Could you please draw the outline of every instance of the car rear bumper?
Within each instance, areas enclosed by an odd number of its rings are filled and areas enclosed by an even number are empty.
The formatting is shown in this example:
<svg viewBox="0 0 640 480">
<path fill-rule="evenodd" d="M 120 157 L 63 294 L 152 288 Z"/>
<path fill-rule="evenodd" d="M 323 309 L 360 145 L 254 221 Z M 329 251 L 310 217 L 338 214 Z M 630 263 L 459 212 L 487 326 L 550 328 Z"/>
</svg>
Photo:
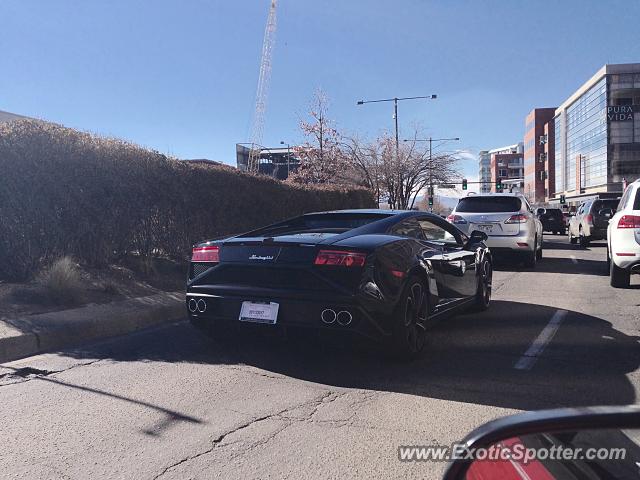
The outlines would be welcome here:
<svg viewBox="0 0 640 480">
<path fill-rule="evenodd" d="M 491 251 L 501 251 L 524 252 L 522 253 L 534 251 L 534 237 L 527 235 L 520 235 L 516 236 L 489 236 L 485 242 Z"/>
<path fill-rule="evenodd" d="M 607 228 L 605 227 L 591 227 L 590 234 L 590 239 L 595 240 L 599 240 L 606 239 L 607 237 Z"/>
<path fill-rule="evenodd" d="M 620 268 L 624 269 L 629 270 L 633 273 L 637 273 L 640 274 L 640 251 L 633 256 L 620 256 L 614 253 L 613 258 L 614 263 Z M 632 253 L 630 252 L 624 252 L 627 253 Z"/>
<path fill-rule="evenodd" d="M 262 292 L 258 290 L 244 292 L 241 290 L 222 294 L 187 291 L 185 304 L 189 318 L 200 326 L 225 326 L 240 330 L 250 330 L 253 323 L 239 320 L 242 301 L 265 302 L 274 302 L 279 304 L 277 319 L 275 325 L 260 325 L 261 330 L 282 331 L 291 328 L 298 328 L 354 333 L 375 340 L 380 340 L 390 335 L 388 328 L 390 315 L 382 309 L 373 312 L 363 306 L 356 295 L 351 297 L 321 294 L 309 294 L 295 298 L 288 295 L 280 295 L 274 292 Z M 352 320 L 339 322 L 328 311 L 323 322 L 322 313 L 326 310 L 332 310 L 337 314 L 341 312 L 348 312 Z M 200 300 L 200 307 L 206 305 L 203 311 L 194 311 L 192 299 Z M 342 320 L 348 319 L 348 315 L 342 315 Z"/>
<path fill-rule="evenodd" d="M 566 230 L 566 226 L 564 222 L 549 222 L 547 223 L 543 223 L 543 230 L 552 232 L 553 231 L 559 231 Z"/>
</svg>

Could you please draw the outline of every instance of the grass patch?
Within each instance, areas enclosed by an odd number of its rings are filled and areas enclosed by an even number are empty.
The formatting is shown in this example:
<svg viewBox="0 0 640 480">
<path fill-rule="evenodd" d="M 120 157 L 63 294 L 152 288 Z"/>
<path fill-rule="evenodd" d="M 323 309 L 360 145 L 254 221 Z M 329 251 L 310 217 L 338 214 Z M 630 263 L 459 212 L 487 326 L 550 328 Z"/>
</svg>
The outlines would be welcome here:
<svg viewBox="0 0 640 480">
<path fill-rule="evenodd" d="M 45 289 L 47 295 L 52 303 L 63 304 L 72 304 L 77 303 L 80 299 L 83 291 L 81 274 L 75 262 L 70 257 L 66 256 L 53 262 L 51 266 L 40 273 L 37 278 L 37 282 Z"/>
</svg>

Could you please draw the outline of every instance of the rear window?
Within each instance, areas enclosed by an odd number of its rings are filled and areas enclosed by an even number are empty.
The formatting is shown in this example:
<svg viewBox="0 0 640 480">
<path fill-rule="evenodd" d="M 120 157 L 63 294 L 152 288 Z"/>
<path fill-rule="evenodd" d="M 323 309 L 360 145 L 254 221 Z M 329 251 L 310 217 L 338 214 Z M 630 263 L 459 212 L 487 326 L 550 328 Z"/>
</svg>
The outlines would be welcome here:
<svg viewBox="0 0 640 480">
<path fill-rule="evenodd" d="M 274 236 L 317 233 L 340 233 L 363 226 L 376 221 L 381 220 L 390 216 L 389 214 L 339 213 L 334 213 L 330 214 L 314 214 L 301 216 L 293 219 L 286 223 L 269 226 L 243 235 L 244 237 L 251 236 Z"/>
<path fill-rule="evenodd" d="M 592 212 L 597 213 L 601 210 L 607 208 L 616 209 L 619 202 L 619 199 L 613 199 L 611 200 L 599 200 L 595 201 L 591 209 Z"/>
<path fill-rule="evenodd" d="M 520 210 L 522 203 L 520 199 L 516 197 L 473 197 L 466 197 L 460 200 L 455 210 L 462 213 L 486 213 L 509 212 L 515 212 Z"/>
<path fill-rule="evenodd" d="M 561 210 L 559 209 L 546 209 L 545 213 L 544 215 L 550 218 L 559 218 L 563 216 L 563 214 Z"/>
<path fill-rule="evenodd" d="M 640 210 L 640 189 L 639 187 L 636 191 L 635 200 L 633 206 L 633 210 Z"/>
</svg>

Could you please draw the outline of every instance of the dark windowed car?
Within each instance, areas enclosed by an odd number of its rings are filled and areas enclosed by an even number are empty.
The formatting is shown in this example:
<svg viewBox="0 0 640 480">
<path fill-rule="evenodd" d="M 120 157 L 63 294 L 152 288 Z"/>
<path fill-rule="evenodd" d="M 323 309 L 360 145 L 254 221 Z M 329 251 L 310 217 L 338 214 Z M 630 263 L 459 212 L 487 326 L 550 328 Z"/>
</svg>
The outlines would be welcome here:
<svg viewBox="0 0 640 480">
<path fill-rule="evenodd" d="M 564 215 L 562 209 L 547 208 L 545 209 L 539 209 L 539 213 L 538 217 L 542 224 L 543 231 L 564 235 L 566 234 L 566 225 Z"/>
<path fill-rule="evenodd" d="M 606 239 L 608 224 L 611 217 L 610 212 L 606 213 L 609 209 L 616 209 L 620 199 L 594 199 L 583 202 L 578 208 L 575 215 L 570 220 L 568 233 L 571 244 L 579 243 L 584 247 L 588 246 L 591 241 L 596 240 Z"/>
<path fill-rule="evenodd" d="M 345 210 L 304 215 L 241 235 L 221 240 L 204 242 L 194 246 L 187 287 L 186 302 L 191 322 L 206 332 L 215 334 L 216 327 L 234 327 L 240 331 L 249 324 L 263 324 L 260 328 L 275 329 L 304 328 L 354 332 L 369 338 L 386 342 L 401 356 L 414 357 L 424 348 L 429 323 L 463 309 L 484 310 L 490 305 L 492 268 L 490 252 L 484 242 L 486 235 L 481 232 L 464 233 L 439 216 L 422 212 L 400 212 L 376 210 Z"/>
</svg>

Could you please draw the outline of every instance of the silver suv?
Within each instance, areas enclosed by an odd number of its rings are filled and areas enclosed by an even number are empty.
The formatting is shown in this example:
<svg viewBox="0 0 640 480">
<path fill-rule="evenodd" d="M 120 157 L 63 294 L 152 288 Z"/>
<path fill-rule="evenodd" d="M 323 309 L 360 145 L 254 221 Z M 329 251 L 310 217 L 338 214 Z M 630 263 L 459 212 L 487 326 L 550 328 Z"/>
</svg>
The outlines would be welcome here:
<svg viewBox="0 0 640 480">
<path fill-rule="evenodd" d="M 533 268 L 542 256 L 543 232 L 541 223 L 534 213 L 532 208 L 524 196 L 518 193 L 510 194 L 482 194 L 470 195 L 461 199 L 453 211 L 446 219 L 468 234 L 475 230 L 479 230 L 487 234 L 488 239 L 485 243 L 489 246 L 492 252 L 508 251 L 515 252 L 522 257 L 527 267 Z"/>
</svg>

